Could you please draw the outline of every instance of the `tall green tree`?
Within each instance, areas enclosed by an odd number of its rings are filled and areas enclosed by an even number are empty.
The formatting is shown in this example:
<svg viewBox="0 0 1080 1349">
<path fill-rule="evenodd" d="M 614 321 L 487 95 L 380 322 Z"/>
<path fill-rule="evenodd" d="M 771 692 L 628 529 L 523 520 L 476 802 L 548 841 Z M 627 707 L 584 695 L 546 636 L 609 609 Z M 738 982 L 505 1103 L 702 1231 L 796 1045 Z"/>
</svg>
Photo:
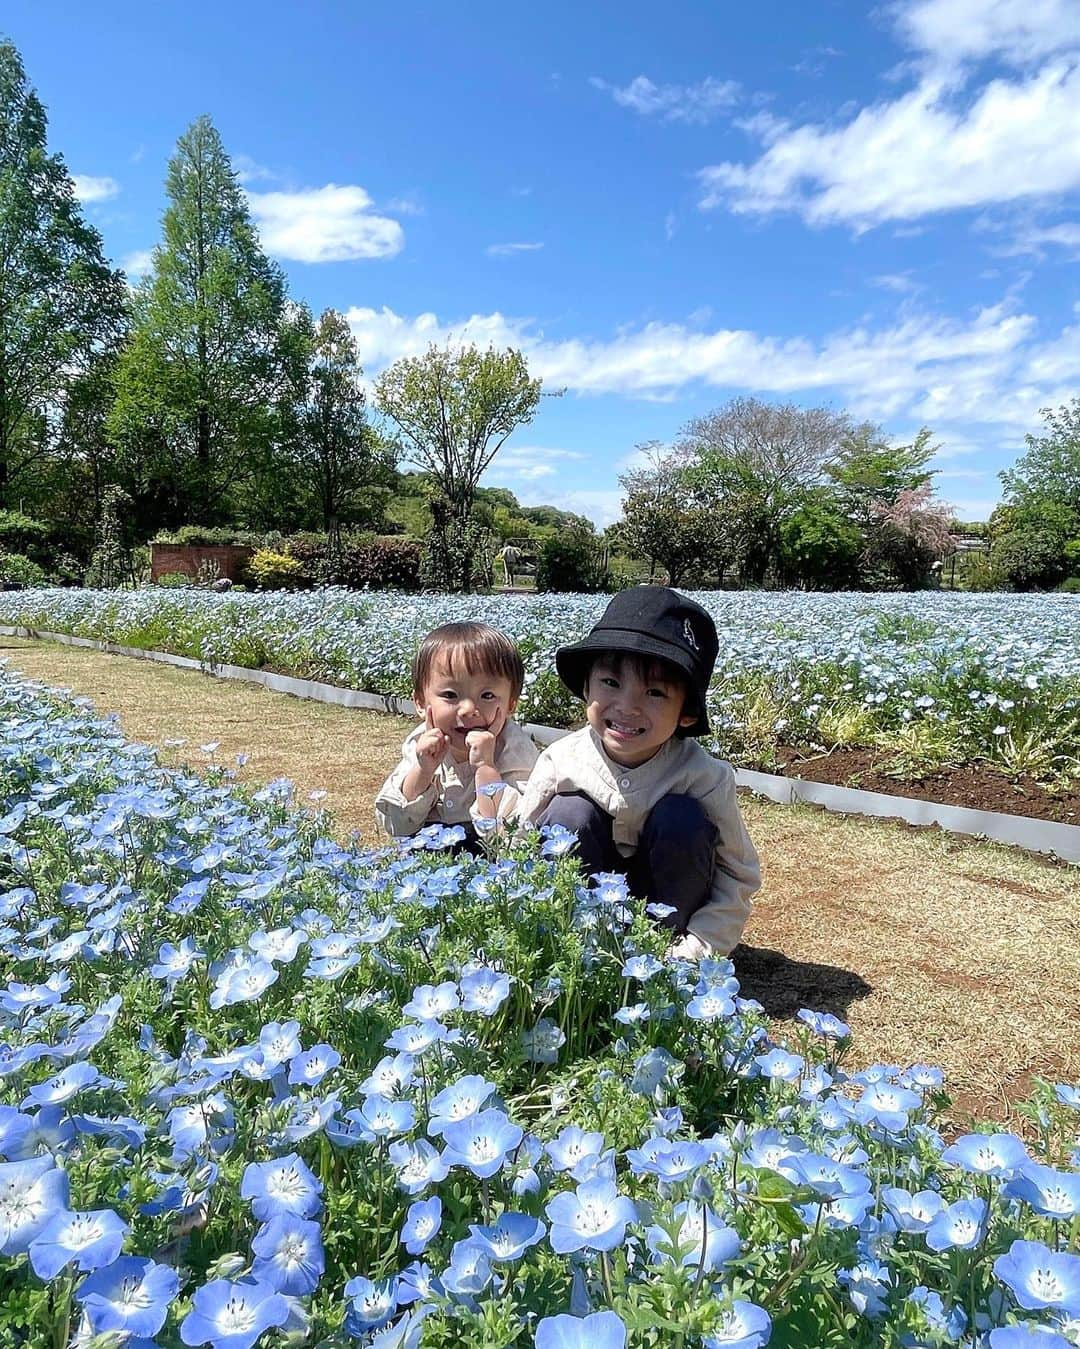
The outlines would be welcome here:
<svg viewBox="0 0 1080 1349">
<path fill-rule="evenodd" d="M 72 386 L 120 336 L 125 312 L 122 274 L 108 267 L 99 233 L 82 219 L 72 180 L 61 155 L 48 153 L 46 111 L 28 84 L 20 57 L 11 42 L 0 43 L 0 506 L 15 501 L 25 475 L 51 452 Z"/>
<path fill-rule="evenodd" d="M 355 340 L 345 318 L 334 309 L 326 309 L 314 326 L 309 326 L 297 407 L 294 449 L 304 489 L 312 497 L 323 531 L 332 532 L 339 524 L 368 523 L 374 496 L 385 503 L 392 480 L 393 456 L 390 446 L 379 436 L 368 420 L 365 395 L 359 382 L 362 374 Z"/>
<path fill-rule="evenodd" d="M 1044 434 L 1025 436 L 1027 449 L 1013 467 L 1000 475 L 1008 502 L 1020 508 L 1052 501 L 1073 514 L 1080 530 L 1080 397 L 1075 397 L 1068 403 L 1040 410 L 1045 424 Z"/>
<path fill-rule="evenodd" d="M 703 503 L 696 489 L 686 452 L 666 451 L 656 441 L 637 447 L 645 456 L 646 463 L 620 476 L 619 483 L 623 491 L 621 540 L 633 551 L 649 559 L 651 576 L 657 562 L 666 570 L 670 586 L 679 586 L 691 570 L 700 573 L 713 563 L 721 570 L 718 559 L 722 551 L 719 515 Z"/>
<path fill-rule="evenodd" d="M 452 590 L 471 590 L 483 541 L 472 511 L 480 478 L 513 430 L 532 421 L 541 395 L 541 380 L 530 379 L 524 356 L 514 349 L 482 351 L 474 345 L 455 350 L 430 346 L 423 356 L 404 358 L 385 370 L 375 385 L 378 408 L 397 425 L 406 457 L 427 472 L 436 491 L 431 502 L 433 525 L 430 552 L 435 564 L 433 579 Z"/>
<path fill-rule="evenodd" d="M 132 496 L 146 495 L 161 518 L 155 523 L 212 523 L 229 515 L 229 494 L 248 478 L 281 436 L 281 409 L 299 356 L 295 324 L 288 322 L 284 274 L 263 253 L 242 192 L 219 135 L 208 117 L 200 117 L 180 139 L 168 168 L 162 242 L 155 250 L 152 269 L 135 294 L 133 333 L 120 361 L 110 425 L 128 471 Z"/>
<path fill-rule="evenodd" d="M 865 423 L 856 427 L 842 440 L 837 453 L 825 466 L 825 474 L 834 486 L 842 504 L 862 528 L 869 528 L 875 518 L 875 511 L 881 504 L 894 502 L 902 492 L 918 491 L 931 483 L 935 471 L 927 466 L 938 449 L 928 428 L 922 427 L 911 444 L 891 445 L 880 427 Z"/>
</svg>

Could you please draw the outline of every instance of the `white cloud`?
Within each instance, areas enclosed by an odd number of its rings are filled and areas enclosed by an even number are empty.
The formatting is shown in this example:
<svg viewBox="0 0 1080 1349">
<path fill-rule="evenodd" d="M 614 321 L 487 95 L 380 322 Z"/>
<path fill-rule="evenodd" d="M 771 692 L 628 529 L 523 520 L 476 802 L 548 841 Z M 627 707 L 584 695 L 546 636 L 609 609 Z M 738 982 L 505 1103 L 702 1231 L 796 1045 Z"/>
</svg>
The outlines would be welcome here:
<svg viewBox="0 0 1080 1349">
<path fill-rule="evenodd" d="M 259 226 L 262 242 L 267 250 L 278 257 L 311 263 L 392 257 L 403 248 L 404 232 L 396 220 L 371 212 L 372 198 L 359 186 L 329 184 L 323 187 L 287 192 L 247 193 L 252 213 Z"/>
<path fill-rule="evenodd" d="M 233 156 L 231 161 L 233 170 L 238 181 L 242 184 L 258 181 L 275 181 L 279 176 L 275 171 L 259 163 L 252 157 L 243 153 L 239 153 Z"/>
<path fill-rule="evenodd" d="M 121 267 L 129 279 L 136 280 L 148 274 L 153 264 L 153 249 L 145 249 L 133 252 L 125 257 L 121 263 Z"/>
<path fill-rule="evenodd" d="M 88 204 L 106 200 L 116 196 L 120 190 L 120 186 L 114 178 L 106 176 L 95 177 L 90 175 L 72 174 L 75 195 L 83 204 Z"/>
<path fill-rule="evenodd" d="M 700 170 L 701 209 L 724 207 L 736 213 L 798 212 L 811 224 L 847 223 L 861 230 L 889 220 L 910 220 L 935 212 L 1061 194 L 1080 186 L 1080 64 L 1058 59 L 1026 79 L 991 81 L 965 102 L 948 80 L 929 75 L 902 97 L 864 108 L 843 126 L 790 125 L 771 119 L 754 127 L 766 148 L 751 164 L 726 162 Z"/>
<path fill-rule="evenodd" d="M 740 89 L 738 82 L 708 77 L 694 85 L 659 85 L 644 75 L 640 75 L 621 88 L 598 77 L 591 77 L 590 83 L 596 88 L 610 94 L 617 104 L 645 116 L 659 116 L 661 120 L 703 124 L 732 107 L 738 100 Z"/>
<path fill-rule="evenodd" d="M 997 56 L 1014 64 L 1029 63 L 1060 52 L 1075 49 L 1080 39 L 1080 17 L 1075 0 L 918 0 L 895 7 L 897 27 L 909 44 L 939 61 L 965 61 Z"/>
<path fill-rule="evenodd" d="M 1062 223 L 1057 225 L 1027 227 L 1009 244 L 996 246 L 991 249 L 993 253 L 1004 256 L 1036 255 L 1041 257 L 1051 250 L 1060 248 L 1073 257 L 1080 257 L 1080 224 Z"/>
<path fill-rule="evenodd" d="M 541 250 L 544 246 L 544 242 L 510 242 L 489 245 L 485 250 L 488 255 L 494 257 L 503 257 Z"/>
<path fill-rule="evenodd" d="M 391 199 L 385 203 L 384 209 L 398 215 L 420 216 L 425 214 L 425 207 L 418 192 L 409 192 Z"/>
</svg>

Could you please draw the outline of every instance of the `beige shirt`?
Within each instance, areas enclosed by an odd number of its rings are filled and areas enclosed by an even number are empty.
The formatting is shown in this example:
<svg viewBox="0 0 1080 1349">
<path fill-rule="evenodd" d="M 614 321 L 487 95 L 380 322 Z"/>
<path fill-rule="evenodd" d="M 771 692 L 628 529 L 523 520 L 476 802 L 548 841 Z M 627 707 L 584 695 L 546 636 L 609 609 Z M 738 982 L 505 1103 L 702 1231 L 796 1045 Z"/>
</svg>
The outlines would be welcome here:
<svg viewBox="0 0 1080 1349">
<path fill-rule="evenodd" d="M 474 766 L 467 762 L 456 763 L 449 751 L 437 768 L 429 788 L 413 801 L 406 800 L 401 789 L 407 774 L 419 765 L 415 744 L 427 728 L 422 723 L 405 739 L 401 761 L 382 786 L 375 802 L 376 817 L 381 828 L 395 838 L 415 835 L 424 825 L 436 823 L 447 825 L 472 823 L 477 814 Z M 530 736 L 513 720 L 508 720 L 499 736 L 494 767 L 507 786 L 497 798 L 497 817 L 501 819 L 516 813 L 521 793 L 538 756 L 538 751 Z"/>
<path fill-rule="evenodd" d="M 605 756 L 599 739 L 589 726 L 557 740 L 540 755 L 521 801 L 519 818 L 534 824 L 556 794 L 583 791 L 613 819 L 613 840 L 620 855 L 628 857 L 636 852 L 640 833 L 652 808 L 667 794 L 685 794 L 699 801 L 717 831 L 710 900 L 689 919 L 688 932 L 701 941 L 707 953 L 727 955 L 737 944 L 750 911 L 750 896 L 761 886 L 758 855 L 748 835 L 737 804 L 734 774 L 730 764 L 710 755 L 693 739 L 672 738 L 647 762 L 635 768 L 622 767 Z"/>
</svg>

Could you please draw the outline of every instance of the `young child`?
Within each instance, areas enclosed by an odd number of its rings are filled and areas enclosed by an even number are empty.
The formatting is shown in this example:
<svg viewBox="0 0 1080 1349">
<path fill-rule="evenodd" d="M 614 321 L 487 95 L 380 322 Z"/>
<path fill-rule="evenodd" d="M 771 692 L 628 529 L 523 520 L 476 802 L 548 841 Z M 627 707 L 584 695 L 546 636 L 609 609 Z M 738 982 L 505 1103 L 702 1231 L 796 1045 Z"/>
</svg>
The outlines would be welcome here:
<svg viewBox="0 0 1080 1349">
<path fill-rule="evenodd" d="M 519 817 L 534 824 L 560 824 L 578 834 L 578 852 L 585 873 L 622 871 L 639 897 L 674 909 L 666 920 L 679 935 L 671 953 L 686 958 L 728 954 L 739 940 L 750 909 L 749 898 L 760 886 L 759 861 L 738 810 L 732 766 L 708 754 L 692 737 L 707 735 L 706 694 L 719 647 L 715 624 L 702 607 L 668 588 L 641 585 L 618 593 L 584 641 L 557 650 L 556 665 L 562 681 L 586 703 L 587 726 L 555 742 L 540 755 L 520 804 Z"/>
<path fill-rule="evenodd" d="M 468 844 L 476 844 L 476 819 L 501 819 L 517 810 L 521 791 L 539 754 L 532 740 L 511 718 L 523 687 L 524 666 L 516 646 L 505 634 L 482 623 L 464 622 L 442 625 L 423 638 L 412 667 L 413 696 L 423 723 L 405 739 L 400 763 L 381 788 L 374 805 L 380 827 L 393 837 L 412 836 L 427 824 L 464 825 Z M 508 785 L 493 796 L 478 790 L 500 781 Z"/>
</svg>

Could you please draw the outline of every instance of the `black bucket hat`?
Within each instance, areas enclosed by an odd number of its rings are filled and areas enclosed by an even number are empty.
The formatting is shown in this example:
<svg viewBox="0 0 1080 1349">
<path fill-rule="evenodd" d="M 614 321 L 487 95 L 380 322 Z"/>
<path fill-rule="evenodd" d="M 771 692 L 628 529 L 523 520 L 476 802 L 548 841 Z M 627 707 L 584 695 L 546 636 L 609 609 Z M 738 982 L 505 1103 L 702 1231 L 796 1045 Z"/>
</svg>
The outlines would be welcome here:
<svg viewBox="0 0 1080 1349">
<path fill-rule="evenodd" d="M 582 642 L 557 649 L 555 660 L 559 676 L 574 695 L 582 698 L 589 670 L 600 652 L 614 652 L 664 660 L 684 674 L 693 693 L 696 722 L 678 734 L 693 737 L 706 735 L 709 730 L 706 708 L 706 694 L 718 653 L 718 639 L 714 621 L 702 606 L 673 590 L 661 586 L 641 585 L 621 591 L 612 599 L 600 620 Z"/>
</svg>

